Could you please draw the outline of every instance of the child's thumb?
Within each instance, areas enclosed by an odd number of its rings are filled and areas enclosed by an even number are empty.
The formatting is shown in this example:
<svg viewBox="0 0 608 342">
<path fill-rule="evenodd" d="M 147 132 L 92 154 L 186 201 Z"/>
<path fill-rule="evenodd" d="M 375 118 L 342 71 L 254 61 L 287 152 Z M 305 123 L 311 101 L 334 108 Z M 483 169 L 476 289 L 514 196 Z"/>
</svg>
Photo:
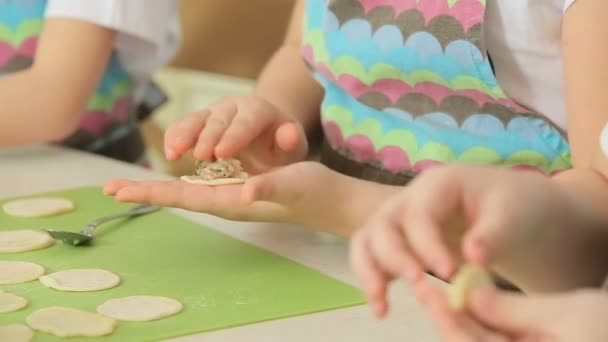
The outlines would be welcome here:
<svg viewBox="0 0 608 342">
<path fill-rule="evenodd" d="M 463 236 L 462 247 L 463 255 L 466 260 L 483 265 L 488 265 L 494 262 L 504 250 L 507 245 L 512 238 L 509 227 L 512 227 L 512 219 L 501 210 L 484 211 L 486 212 L 483 217 L 476 221 L 468 232 Z"/>
<path fill-rule="evenodd" d="M 484 288 L 480 288 L 472 291 L 469 307 L 470 313 L 485 325 L 500 332 L 515 335 L 532 330 L 537 331 L 541 329 L 546 321 L 563 310 L 561 305 L 560 297 L 547 296 L 537 297 L 532 297 L 516 294 L 510 294 L 497 290 Z"/>
<path fill-rule="evenodd" d="M 275 136 L 275 150 L 280 153 L 290 153 L 303 151 L 307 149 L 307 142 L 301 128 L 297 123 L 293 122 L 285 122 L 280 125 L 276 131 Z"/>
<path fill-rule="evenodd" d="M 294 181 L 285 170 L 285 167 L 281 167 L 256 176 L 248 180 L 244 186 L 242 191 L 244 200 L 247 203 L 252 203 L 260 201 L 265 202 L 272 202 L 278 204 L 290 203 L 294 194 Z"/>
</svg>

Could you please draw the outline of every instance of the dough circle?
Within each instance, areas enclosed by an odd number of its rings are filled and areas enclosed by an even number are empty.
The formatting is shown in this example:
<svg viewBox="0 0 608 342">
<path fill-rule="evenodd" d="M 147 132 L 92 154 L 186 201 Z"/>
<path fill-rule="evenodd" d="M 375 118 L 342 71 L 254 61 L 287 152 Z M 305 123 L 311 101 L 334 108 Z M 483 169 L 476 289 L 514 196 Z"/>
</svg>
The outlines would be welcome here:
<svg viewBox="0 0 608 342">
<path fill-rule="evenodd" d="M 40 265 L 28 262 L 18 261 L 0 261 L 0 285 L 18 284 L 25 283 L 36 280 L 45 273 L 44 268 Z"/>
<path fill-rule="evenodd" d="M 0 253 L 18 253 L 42 249 L 48 247 L 53 244 L 54 240 L 47 232 L 39 230 L 14 230 L 10 231 L 0 231 Z"/>
<path fill-rule="evenodd" d="M 7 313 L 16 311 L 20 310 L 24 308 L 28 305 L 28 301 L 23 298 L 13 294 L 4 292 L 5 293 L 0 293 L 0 313 Z"/>
<path fill-rule="evenodd" d="M 448 299 L 451 307 L 456 310 L 461 310 L 465 308 L 470 291 L 476 288 L 485 287 L 493 287 L 494 283 L 490 274 L 483 268 L 479 266 L 467 264 L 462 267 L 453 279 L 449 292 Z"/>
<path fill-rule="evenodd" d="M 33 329 L 39 331 L 52 334 L 59 337 L 93 337 L 109 335 L 113 332 L 116 326 L 116 321 L 111 318 L 98 314 L 71 308 L 61 307 L 49 307 L 37 311 L 28 316 L 26 320 L 28 325 Z"/>
<path fill-rule="evenodd" d="M 30 218 L 51 216 L 72 211 L 75 207 L 73 202 L 65 198 L 53 197 L 40 197 L 36 198 L 15 200 L 8 202 L 3 205 L 3 209 L 6 214 L 17 217 L 23 217 Z"/>
<path fill-rule="evenodd" d="M 236 184 L 243 184 L 248 180 L 245 178 L 225 178 L 207 181 L 208 180 L 204 180 L 197 176 L 183 176 L 179 179 L 192 184 L 197 184 L 211 186 L 231 185 Z"/>
<path fill-rule="evenodd" d="M 33 340 L 34 334 L 32 330 L 28 326 L 20 324 L 12 324 L 0 326 L 0 341 L 21 342 L 29 342 Z"/>
<path fill-rule="evenodd" d="M 98 307 L 97 312 L 109 317 L 119 320 L 126 321 L 150 321 L 159 319 L 174 315 L 180 312 L 184 306 L 181 303 L 173 299 L 159 296 L 132 296 L 123 298 L 113 299 L 108 301 Z"/>
<path fill-rule="evenodd" d="M 81 292 L 105 290 L 117 286 L 120 282 L 120 277 L 112 272 L 100 269 L 72 269 L 57 272 L 40 277 L 40 282 L 47 287 L 62 291 L 75 292 Z"/>
</svg>

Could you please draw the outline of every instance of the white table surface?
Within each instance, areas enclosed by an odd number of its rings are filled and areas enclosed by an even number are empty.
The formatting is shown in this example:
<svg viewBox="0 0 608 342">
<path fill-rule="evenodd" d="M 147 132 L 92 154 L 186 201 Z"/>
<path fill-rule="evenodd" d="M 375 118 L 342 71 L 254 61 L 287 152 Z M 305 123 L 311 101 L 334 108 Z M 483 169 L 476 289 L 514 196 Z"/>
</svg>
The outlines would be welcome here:
<svg viewBox="0 0 608 342">
<path fill-rule="evenodd" d="M 347 341 L 409 341 L 436 341 L 430 322 L 421 307 L 403 284 L 399 283 L 391 288 L 392 309 L 389 317 L 382 321 L 374 320 L 367 305 L 250 325 L 180 338 L 172 341 L 186 342 L 197 341 Z M 61 148 L 46 146 L 32 146 L 0 150 L 0 198 L 17 196 L 89 185 L 102 185 L 107 181 L 114 178 L 158 179 L 166 176 L 126 164 L 99 157 Z M 353 285 L 357 285 L 348 265 L 347 254 L 347 244 L 343 241 L 310 231 L 303 227 L 284 225 L 241 223 L 230 222 L 206 215 L 176 210 L 179 214 L 219 230 L 236 238 L 269 250 Z"/>
</svg>

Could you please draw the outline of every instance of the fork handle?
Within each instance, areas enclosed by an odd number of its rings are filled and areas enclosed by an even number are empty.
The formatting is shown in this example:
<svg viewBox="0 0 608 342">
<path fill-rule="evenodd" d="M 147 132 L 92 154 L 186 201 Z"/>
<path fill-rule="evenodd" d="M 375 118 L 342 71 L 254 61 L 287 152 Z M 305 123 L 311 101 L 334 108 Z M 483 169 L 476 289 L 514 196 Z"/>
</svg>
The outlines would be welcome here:
<svg viewBox="0 0 608 342">
<path fill-rule="evenodd" d="M 95 229 L 100 225 L 109 221 L 121 218 L 128 217 L 136 216 L 156 211 L 160 209 L 160 207 L 146 204 L 142 204 L 132 208 L 126 211 L 115 214 L 105 216 L 98 219 L 88 224 L 86 228 L 83 233 L 87 235 L 92 235 Z"/>
</svg>

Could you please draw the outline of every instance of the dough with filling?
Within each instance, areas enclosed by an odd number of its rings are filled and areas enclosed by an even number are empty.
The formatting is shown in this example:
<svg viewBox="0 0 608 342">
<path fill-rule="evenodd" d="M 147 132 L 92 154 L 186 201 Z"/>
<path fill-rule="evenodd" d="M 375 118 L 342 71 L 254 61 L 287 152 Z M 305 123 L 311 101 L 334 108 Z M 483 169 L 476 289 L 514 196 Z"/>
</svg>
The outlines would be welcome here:
<svg viewBox="0 0 608 342">
<path fill-rule="evenodd" d="M 62 291 L 79 292 L 95 291 L 107 289 L 117 286 L 120 282 L 120 277 L 112 272 L 100 269 L 72 269 L 57 272 L 40 277 L 40 282 L 47 287 Z"/>
<path fill-rule="evenodd" d="M 470 291 L 476 288 L 485 287 L 494 287 L 494 283 L 490 274 L 482 267 L 475 265 L 467 264 L 462 267 L 453 279 L 449 291 L 448 299 L 451 307 L 456 310 L 461 310 L 465 308 Z"/>
<path fill-rule="evenodd" d="M 32 330 L 28 326 L 20 324 L 11 324 L 7 325 L 0 325 L 0 341 L 21 342 L 29 342 L 33 340 L 34 334 Z"/>
<path fill-rule="evenodd" d="M 25 283 L 36 280 L 45 273 L 44 268 L 40 265 L 28 262 L 18 261 L 0 261 L 0 285 L 18 284 Z"/>
<path fill-rule="evenodd" d="M 190 183 L 211 186 L 215 186 L 245 183 L 249 177 L 248 173 L 244 172 L 243 168 L 239 160 L 233 159 L 228 159 L 226 160 L 221 159 L 214 161 L 197 161 L 195 166 L 196 168 L 196 175 L 192 176 L 183 176 L 179 179 Z"/>
<path fill-rule="evenodd" d="M 42 249 L 48 247 L 53 244 L 54 240 L 52 238 L 47 232 L 39 230 L 13 230 L 11 231 L 0 231 L 0 253 L 18 253 Z"/>
<path fill-rule="evenodd" d="M 23 298 L 13 294 L 4 292 L 5 293 L 0 293 L 0 313 L 7 313 L 16 311 L 20 310 L 24 308 L 28 305 L 28 301 Z"/>
<path fill-rule="evenodd" d="M 108 335 L 113 332 L 117 324 L 114 319 L 98 314 L 71 308 L 63 307 L 49 307 L 37 311 L 28 316 L 26 320 L 28 325 L 34 330 L 52 334 L 59 337 L 95 337 Z"/>
<path fill-rule="evenodd" d="M 97 312 L 109 317 L 119 320 L 126 321 L 150 321 L 159 319 L 174 315 L 180 312 L 184 306 L 181 303 L 173 299 L 159 296 L 132 296 L 123 298 L 113 299 L 108 301 L 98 307 Z"/>
<path fill-rule="evenodd" d="M 40 198 L 35 198 L 15 200 L 8 202 L 3 205 L 3 209 L 6 214 L 17 217 L 25 217 L 30 218 L 51 216 L 72 211 L 75 207 L 73 202 L 65 198 L 53 197 L 38 197 Z"/>
</svg>

